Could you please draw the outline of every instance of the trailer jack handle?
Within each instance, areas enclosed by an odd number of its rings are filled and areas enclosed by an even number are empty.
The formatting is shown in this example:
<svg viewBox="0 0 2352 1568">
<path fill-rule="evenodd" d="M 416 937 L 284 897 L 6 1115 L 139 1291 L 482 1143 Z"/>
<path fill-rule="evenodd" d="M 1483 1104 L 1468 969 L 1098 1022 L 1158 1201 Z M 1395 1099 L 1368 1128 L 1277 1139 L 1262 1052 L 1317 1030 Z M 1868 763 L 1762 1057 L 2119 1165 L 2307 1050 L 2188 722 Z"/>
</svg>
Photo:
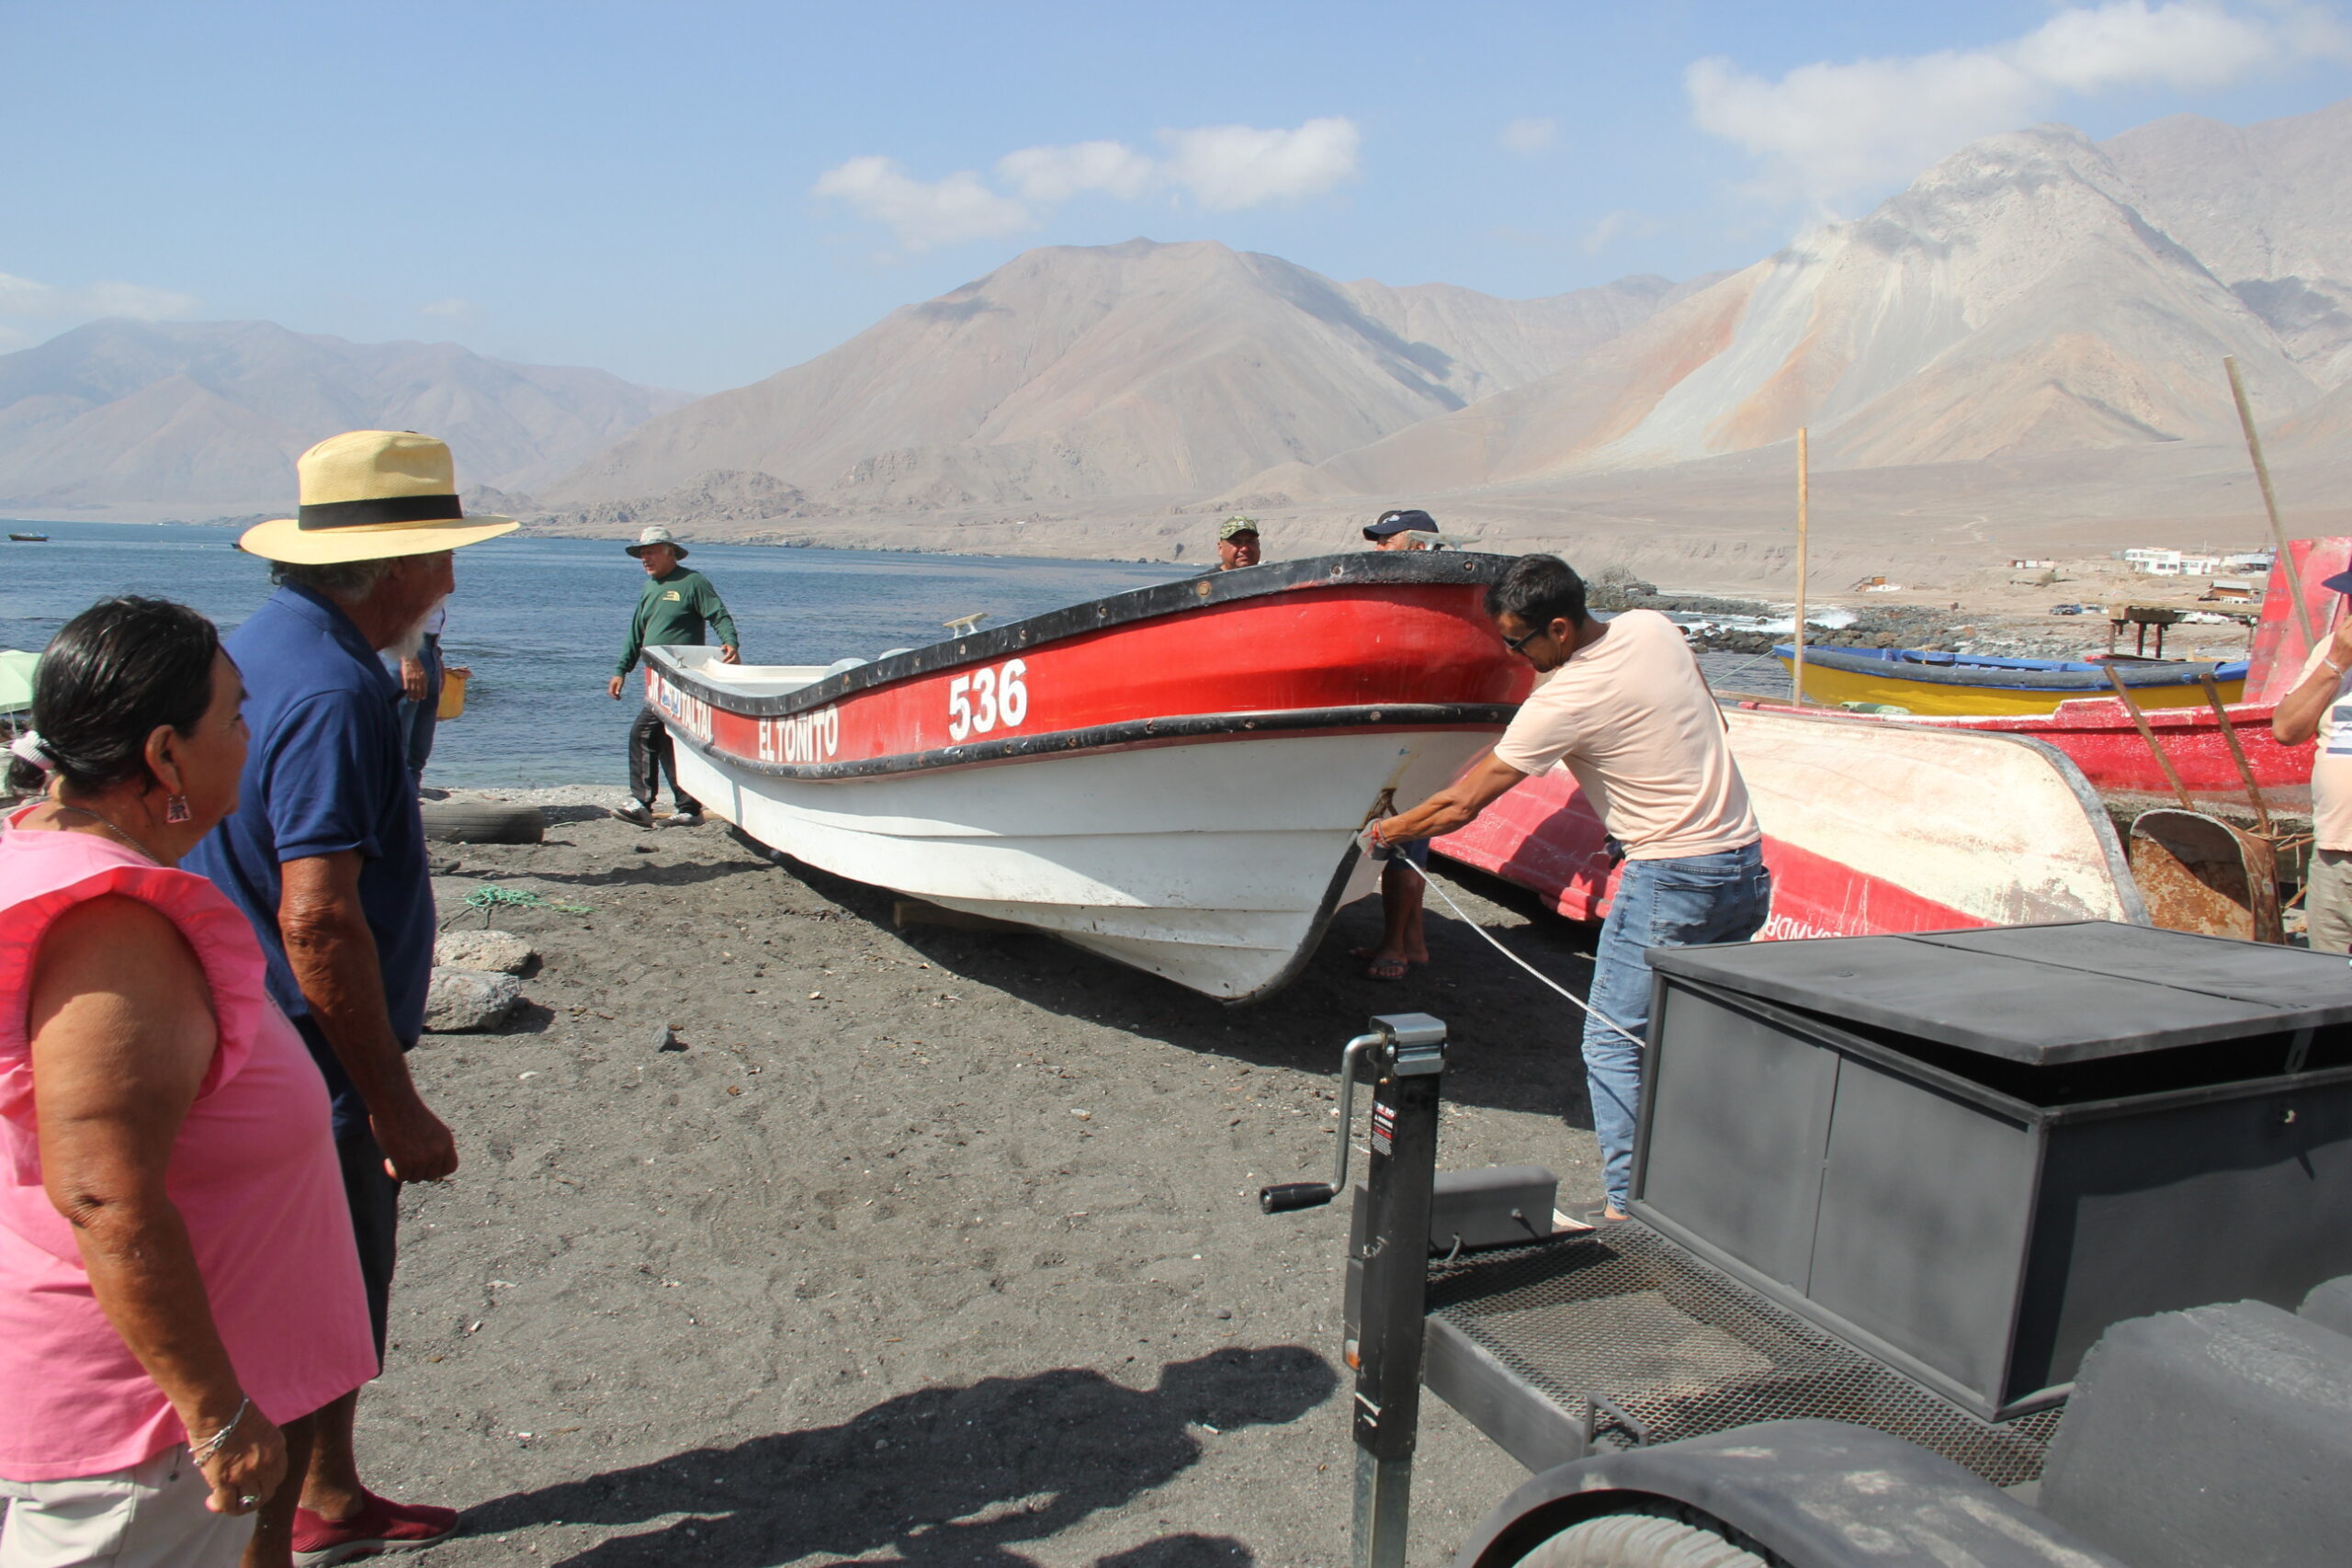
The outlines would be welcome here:
<svg viewBox="0 0 2352 1568">
<path fill-rule="evenodd" d="M 1261 1211 L 1270 1214 L 1326 1205 L 1347 1189 L 1349 1159 L 1352 1136 L 1354 1091 L 1363 1055 L 1387 1043 L 1391 1036 L 1384 1031 L 1359 1034 L 1345 1044 L 1340 1070 L 1334 1174 L 1331 1183 L 1306 1182 L 1276 1184 L 1261 1188 L 1259 1197 Z"/>
</svg>

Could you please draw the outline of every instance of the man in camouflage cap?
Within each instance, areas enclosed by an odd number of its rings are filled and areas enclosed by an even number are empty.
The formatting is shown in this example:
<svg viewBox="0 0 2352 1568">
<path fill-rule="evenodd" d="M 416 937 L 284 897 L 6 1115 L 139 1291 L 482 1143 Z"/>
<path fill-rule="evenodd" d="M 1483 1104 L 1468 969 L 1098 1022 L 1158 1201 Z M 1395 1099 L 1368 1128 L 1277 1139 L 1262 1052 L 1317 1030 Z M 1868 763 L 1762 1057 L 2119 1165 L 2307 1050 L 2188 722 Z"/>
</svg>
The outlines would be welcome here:
<svg viewBox="0 0 2352 1568">
<path fill-rule="evenodd" d="M 1257 519 L 1241 514 L 1229 516 L 1220 526 L 1217 540 L 1219 571 L 1256 566 L 1261 561 L 1261 546 Z"/>
</svg>

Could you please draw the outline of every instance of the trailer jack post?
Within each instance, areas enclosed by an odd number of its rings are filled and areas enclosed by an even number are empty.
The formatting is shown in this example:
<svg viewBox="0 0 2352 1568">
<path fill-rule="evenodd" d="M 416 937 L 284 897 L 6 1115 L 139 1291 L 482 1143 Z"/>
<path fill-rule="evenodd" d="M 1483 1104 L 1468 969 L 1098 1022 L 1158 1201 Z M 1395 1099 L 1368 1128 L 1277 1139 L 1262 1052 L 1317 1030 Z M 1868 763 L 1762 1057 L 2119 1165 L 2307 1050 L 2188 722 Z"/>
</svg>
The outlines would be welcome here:
<svg viewBox="0 0 2352 1568">
<path fill-rule="evenodd" d="M 1368 1032 L 1350 1041 L 1343 1053 L 1333 1182 L 1271 1185 L 1260 1193 L 1261 1207 L 1269 1213 L 1321 1206 L 1347 1190 L 1354 1084 L 1368 1061 L 1374 1081 L 1364 1205 L 1369 1225 L 1357 1260 L 1363 1267 L 1362 1318 L 1351 1363 L 1356 1372 L 1351 1427 L 1356 1447 L 1352 1562 L 1355 1568 L 1403 1568 L 1408 1530 L 1412 1458 L 1417 1439 L 1430 1222 L 1442 1075 L 1445 1065 L 1447 1026 L 1429 1014 L 1376 1015 Z"/>
</svg>

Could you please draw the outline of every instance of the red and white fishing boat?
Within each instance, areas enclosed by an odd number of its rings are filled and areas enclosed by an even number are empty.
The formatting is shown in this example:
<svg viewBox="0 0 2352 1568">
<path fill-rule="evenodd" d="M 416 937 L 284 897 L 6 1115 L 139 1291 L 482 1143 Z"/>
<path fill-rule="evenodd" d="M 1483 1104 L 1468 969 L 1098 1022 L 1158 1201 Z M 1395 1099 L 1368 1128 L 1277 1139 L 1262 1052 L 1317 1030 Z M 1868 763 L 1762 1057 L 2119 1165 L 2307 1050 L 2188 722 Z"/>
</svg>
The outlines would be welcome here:
<svg viewBox="0 0 2352 1568">
<path fill-rule="evenodd" d="M 708 649 L 648 649 L 647 694 L 677 740 L 681 779 L 707 809 L 808 864 L 956 909 L 1025 924 L 1216 997 L 1242 1000 L 1268 994 L 1296 973 L 1340 903 L 1372 885 L 1353 836 L 1374 812 L 1441 788 L 1500 733 L 1532 679 L 1494 636 L 1481 597 L 1510 560 L 1471 553 L 1365 553 L 1219 572 L 1114 596 L 849 668 L 724 666 Z"/>
<path fill-rule="evenodd" d="M 1725 708 L 1733 750 L 1750 793 L 1775 885 L 1766 939 L 1887 933 L 2079 919 L 2148 922 L 2149 917 L 2112 822 L 2080 772 L 2051 747 L 2005 734 L 1874 723 L 1861 717 Z M 1609 862 L 1601 823 L 1564 766 L 1513 788 L 1464 829 L 1433 841 L 1440 853 L 1540 893 L 1560 915 L 1589 921 L 1605 916 L 1619 870 Z"/>
</svg>

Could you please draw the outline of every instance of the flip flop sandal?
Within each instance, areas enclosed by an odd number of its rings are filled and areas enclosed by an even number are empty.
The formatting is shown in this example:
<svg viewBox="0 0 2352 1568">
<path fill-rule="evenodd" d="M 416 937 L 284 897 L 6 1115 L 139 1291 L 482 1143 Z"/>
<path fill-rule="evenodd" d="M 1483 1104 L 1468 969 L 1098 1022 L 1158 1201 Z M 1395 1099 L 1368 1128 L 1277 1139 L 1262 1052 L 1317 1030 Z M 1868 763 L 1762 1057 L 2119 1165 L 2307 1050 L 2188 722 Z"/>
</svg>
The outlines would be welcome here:
<svg viewBox="0 0 2352 1568">
<path fill-rule="evenodd" d="M 1407 977 L 1410 967 L 1409 961 L 1400 958 L 1374 959 L 1365 972 L 1367 979 L 1385 983 L 1399 982 Z"/>
</svg>

